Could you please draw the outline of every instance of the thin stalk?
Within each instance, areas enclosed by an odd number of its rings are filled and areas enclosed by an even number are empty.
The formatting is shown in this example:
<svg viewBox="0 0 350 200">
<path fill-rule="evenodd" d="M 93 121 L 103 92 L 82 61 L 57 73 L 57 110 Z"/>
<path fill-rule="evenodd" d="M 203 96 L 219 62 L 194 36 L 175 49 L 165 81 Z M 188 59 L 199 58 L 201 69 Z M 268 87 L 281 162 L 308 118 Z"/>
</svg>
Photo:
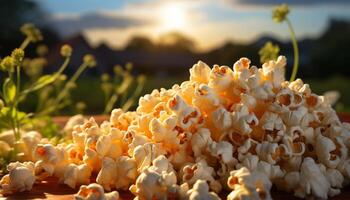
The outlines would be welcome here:
<svg viewBox="0 0 350 200">
<path fill-rule="evenodd" d="M 28 46 L 31 41 L 31 40 L 28 36 L 22 43 L 20 46 L 21 49 L 23 50 Z"/>
<path fill-rule="evenodd" d="M 16 110 L 15 111 L 15 121 L 14 119 L 16 127 L 16 128 L 18 132 L 17 135 L 18 133 L 18 138 L 20 137 L 19 135 L 19 131 L 20 127 L 18 119 L 18 106 L 20 94 L 20 86 L 21 82 L 20 79 L 20 75 L 21 71 L 20 64 L 18 64 L 17 67 L 16 71 L 17 75 L 16 80 L 17 81 L 16 94 L 14 105 L 14 106 Z"/>
<path fill-rule="evenodd" d="M 144 87 L 144 83 L 143 82 L 138 84 L 136 89 L 135 90 L 135 91 L 131 97 L 131 98 L 128 99 L 122 108 L 123 111 L 128 111 L 133 104 L 134 104 L 135 100 L 141 93 Z"/>
<path fill-rule="evenodd" d="M 289 30 L 291 37 L 293 47 L 294 55 L 294 60 L 292 74 L 290 80 L 290 81 L 294 81 L 296 78 L 298 70 L 299 60 L 299 51 L 296 36 L 294 30 L 290 21 L 287 17 L 286 20 Z"/>
<path fill-rule="evenodd" d="M 114 105 L 118 99 L 119 96 L 118 93 L 114 93 L 111 97 L 106 106 L 104 112 L 104 114 L 108 114 L 113 108 Z"/>
<path fill-rule="evenodd" d="M 59 105 L 60 103 L 63 99 L 69 90 L 71 85 L 76 82 L 76 81 L 82 73 L 88 66 L 84 63 L 80 65 L 78 69 L 68 82 L 65 85 L 63 89 L 58 95 L 56 99 L 55 100 L 53 105 Z"/>
</svg>

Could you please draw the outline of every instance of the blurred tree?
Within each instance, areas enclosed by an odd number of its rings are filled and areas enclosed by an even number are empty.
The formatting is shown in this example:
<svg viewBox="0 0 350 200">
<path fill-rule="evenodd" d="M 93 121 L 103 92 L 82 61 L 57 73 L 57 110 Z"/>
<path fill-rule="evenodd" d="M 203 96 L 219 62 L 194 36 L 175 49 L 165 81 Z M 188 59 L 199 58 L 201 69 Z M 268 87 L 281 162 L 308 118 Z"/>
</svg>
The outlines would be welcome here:
<svg viewBox="0 0 350 200">
<path fill-rule="evenodd" d="M 160 50 L 165 50 L 174 51 L 193 52 L 195 49 L 195 42 L 189 38 L 182 34 L 177 32 L 171 32 L 160 36 L 159 41 L 159 46 Z"/>
<path fill-rule="evenodd" d="M 325 32 L 315 43 L 312 50 L 311 57 L 312 65 L 315 70 L 315 72 L 324 77 L 330 74 L 340 74 L 346 76 L 350 76 L 350 62 L 349 58 L 350 34 L 350 22 L 346 21 L 332 19 L 329 26 Z"/>
<path fill-rule="evenodd" d="M 149 38 L 142 36 L 135 36 L 129 40 L 128 43 L 125 48 L 127 50 L 152 50 L 154 48 L 154 44 L 153 43 Z"/>
<path fill-rule="evenodd" d="M 40 26 L 45 18 L 45 13 L 35 1 L 31 0 L 0 0 L 0 22 L 1 26 L 0 33 L 0 57 L 6 55 L 13 49 L 19 45 L 20 41 L 22 41 L 24 37 L 19 30 L 20 26 L 27 22 L 34 23 Z M 58 39 L 57 34 L 47 27 L 40 27 L 45 39 L 45 43 L 50 44 L 55 43 Z M 36 48 L 30 48 L 28 55 L 33 54 Z"/>
</svg>

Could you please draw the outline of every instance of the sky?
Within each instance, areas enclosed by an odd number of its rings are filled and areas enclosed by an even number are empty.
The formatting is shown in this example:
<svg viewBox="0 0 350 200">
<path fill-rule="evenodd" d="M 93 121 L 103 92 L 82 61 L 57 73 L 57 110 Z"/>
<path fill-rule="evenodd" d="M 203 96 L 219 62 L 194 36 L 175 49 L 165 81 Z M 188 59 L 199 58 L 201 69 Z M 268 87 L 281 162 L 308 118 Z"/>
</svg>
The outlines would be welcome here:
<svg viewBox="0 0 350 200">
<path fill-rule="evenodd" d="M 174 31 L 182 33 L 195 41 L 199 50 L 207 50 L 223 44 L 226 40 L 241 43 L 249 42 L 263 35 L 271 35 L 283 40 L 289 39 L 287 24 L 275 24 L 271 18 L 271 11 L 274 6 L 284 2 L 290 5 L 291 12 L 289 16 L 298 38 L 317 37 L 326 29 L 331 18 L 350 20 L 350 0 L 287 0 L 283 1 L 273 0 L 73 0 L 36 0 L 43 9 L 49 13 L 48 23 L 59 32 L 62 36 L 67 37 L 82 32 L 91 44 L 95 46 L 105 43 L 113 48 L 121 48 L 134 36 L 147 36 L 156 42 L 159 37 L 165 33 Z"/>
</svg>

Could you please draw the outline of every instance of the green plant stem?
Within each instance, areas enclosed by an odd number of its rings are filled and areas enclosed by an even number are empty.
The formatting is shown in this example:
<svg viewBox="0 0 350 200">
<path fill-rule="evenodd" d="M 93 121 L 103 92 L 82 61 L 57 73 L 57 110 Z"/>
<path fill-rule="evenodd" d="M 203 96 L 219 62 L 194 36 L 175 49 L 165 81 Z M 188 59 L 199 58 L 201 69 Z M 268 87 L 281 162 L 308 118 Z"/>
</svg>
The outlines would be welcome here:
<svg viewBox="0 0 350 200">
<path fill-rule="evenodd" d="M 60 109 L 59 106 L 69 90 L 70 90 L 71 85 L 74 84 L 79 77 L 82 73 L 88 66 L 88 65 L 84 63 L 80 65 L 78 69 L 71 78 L 65 85 L 64 87 L 58 95 L 54 102 L 53 101 L 53 106 L 57 107 L 56 108 Z M 52 109 L 48 110 L 44 110 L 37 115 L 43 115 L 54 112 L 55 110 L 56 109 Z M 48 106 L 51 107 L 53 107 L 52 106 Z"/>
<path fill-rule="evenodd" d="M 22 43 L 20 46 L 21 49 L 23 50 L 28 46 L 31 41 L 31 40 L 28 36 Z"/>
<path fill-rule="evenodd" d="M 122 108 L 123 111 L 128 111 L 133 104 L 134 104 L 135 100 L 141 93 L 144 87 L 144 82 L 140 82 L 140 84 L 139 82 L 135 90 L 135 91 L 131 97 L 131 98 L 128 99 Z"/>
<path fill-rule="evenodd" d="M 299 51 L 296 36 L 292 25 L 289 19 L 287 17 L 286 20 L 289 30 L 291 37 L 293 47 L 294 55 L 294 60 L 292 74 L 290 80 L 290 81 L 294 81 L 296 78 L 298 70 L 299 62 Z"/>
<path fill-rule="evenodd" d="M 18 133 L 18 138 L 20 137 L 19 135 L 20 125 L 18 119 L 18 106 L 20 95 L 20 87 L 21 89 L 20 85 L 21 83 L 20 79 L 21 67 L 19 63 L 17 66 L 16 73 L 17 73 L 16 82 L 17 80 L 16 95 L 14 104 L 15 110 L 16 108 L 15 113 L 15 122 L 16 128 L 18 132 L 17 135 Z"/>
<path fill-rule="evenodd" d="M 114 105 L 118 99 L 119 96 L 118 93 L 114 93 L 111 97 L 106 105 L 104 112 L 104 114 L 108 114 L 113 108 Z"/>
<path fill-rule="evenodd" d="M 62 64 L 60 68 L 57 72 L 56 75 L 57 73 L 57 77 L 61 74 L 62 74 L 64 70 L 65 70 L 68 65 L 70 61 L 70 57 L 66 57 L 66 59 L 65 59 L 63 64 Z"/>
</svg>

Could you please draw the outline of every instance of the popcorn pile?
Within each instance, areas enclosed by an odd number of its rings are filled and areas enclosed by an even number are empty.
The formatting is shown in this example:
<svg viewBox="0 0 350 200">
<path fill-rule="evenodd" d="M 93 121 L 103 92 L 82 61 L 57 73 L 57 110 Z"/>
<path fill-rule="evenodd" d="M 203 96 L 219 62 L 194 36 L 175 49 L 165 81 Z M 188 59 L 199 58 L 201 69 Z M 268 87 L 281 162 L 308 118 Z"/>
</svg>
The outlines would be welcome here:
<svg viewBox="0 0 350 200">
<path fill-rule="evenodd" d="M 296 197 L 326 199 L 340 193 L 340 189 L 350 180 L 350 159 L 348 155 L 350 144 L 350 124 L 341 123 L 335 112 L 324 98 L 311 92 L 308 84 L 304 84 L 300 79 L 292 82 L 285 81 L 284 75 L 286 62 L 286 58 L 281 56 L 275 61 L 270 61 L 259 68 L 250 65 L 250 60 L 242 58 L 233 65 L 233 69 L 227 66 L 214 65 L 212 69 L 200 61 L 190 69 L 190 80 L 174 86 L 168 90 L 162 88 L 140 98 L 137 110 L 133 112 L 124 112 L 120 109 L 114 109 L 109 120 L 99 125 L 93 119 L 85 120 L 81 116 L 73 118 L 66 129 L 70 131 L 72 142 L 68 144 L 63 143 L 55 146 L 47 142 L 39 141 L 38 135 L 30 134 L 26 140 L 26 156 L 30 162 L 13 163 L 8 166 L 9 174 L 3 177 L 0 183 L 4 195 L 31 189 L 35 181 L 41 181 L 53 176 L 58 178 L 60 182 L 74 188 L 83 184 L 75 198 L 80 199 L 120 199 L 117 191 L 130 190 L 135 196 L 135 200 L 171 199 L 206 200 L 220 200 L 218 194 L 228 194 L 227 200 L 252 199 L 272 199 L 270 192 L 272 185 L 283 191 L 293 192 Z M 96 176 L 96 183 L 90 181 Z"/>
</svg>

